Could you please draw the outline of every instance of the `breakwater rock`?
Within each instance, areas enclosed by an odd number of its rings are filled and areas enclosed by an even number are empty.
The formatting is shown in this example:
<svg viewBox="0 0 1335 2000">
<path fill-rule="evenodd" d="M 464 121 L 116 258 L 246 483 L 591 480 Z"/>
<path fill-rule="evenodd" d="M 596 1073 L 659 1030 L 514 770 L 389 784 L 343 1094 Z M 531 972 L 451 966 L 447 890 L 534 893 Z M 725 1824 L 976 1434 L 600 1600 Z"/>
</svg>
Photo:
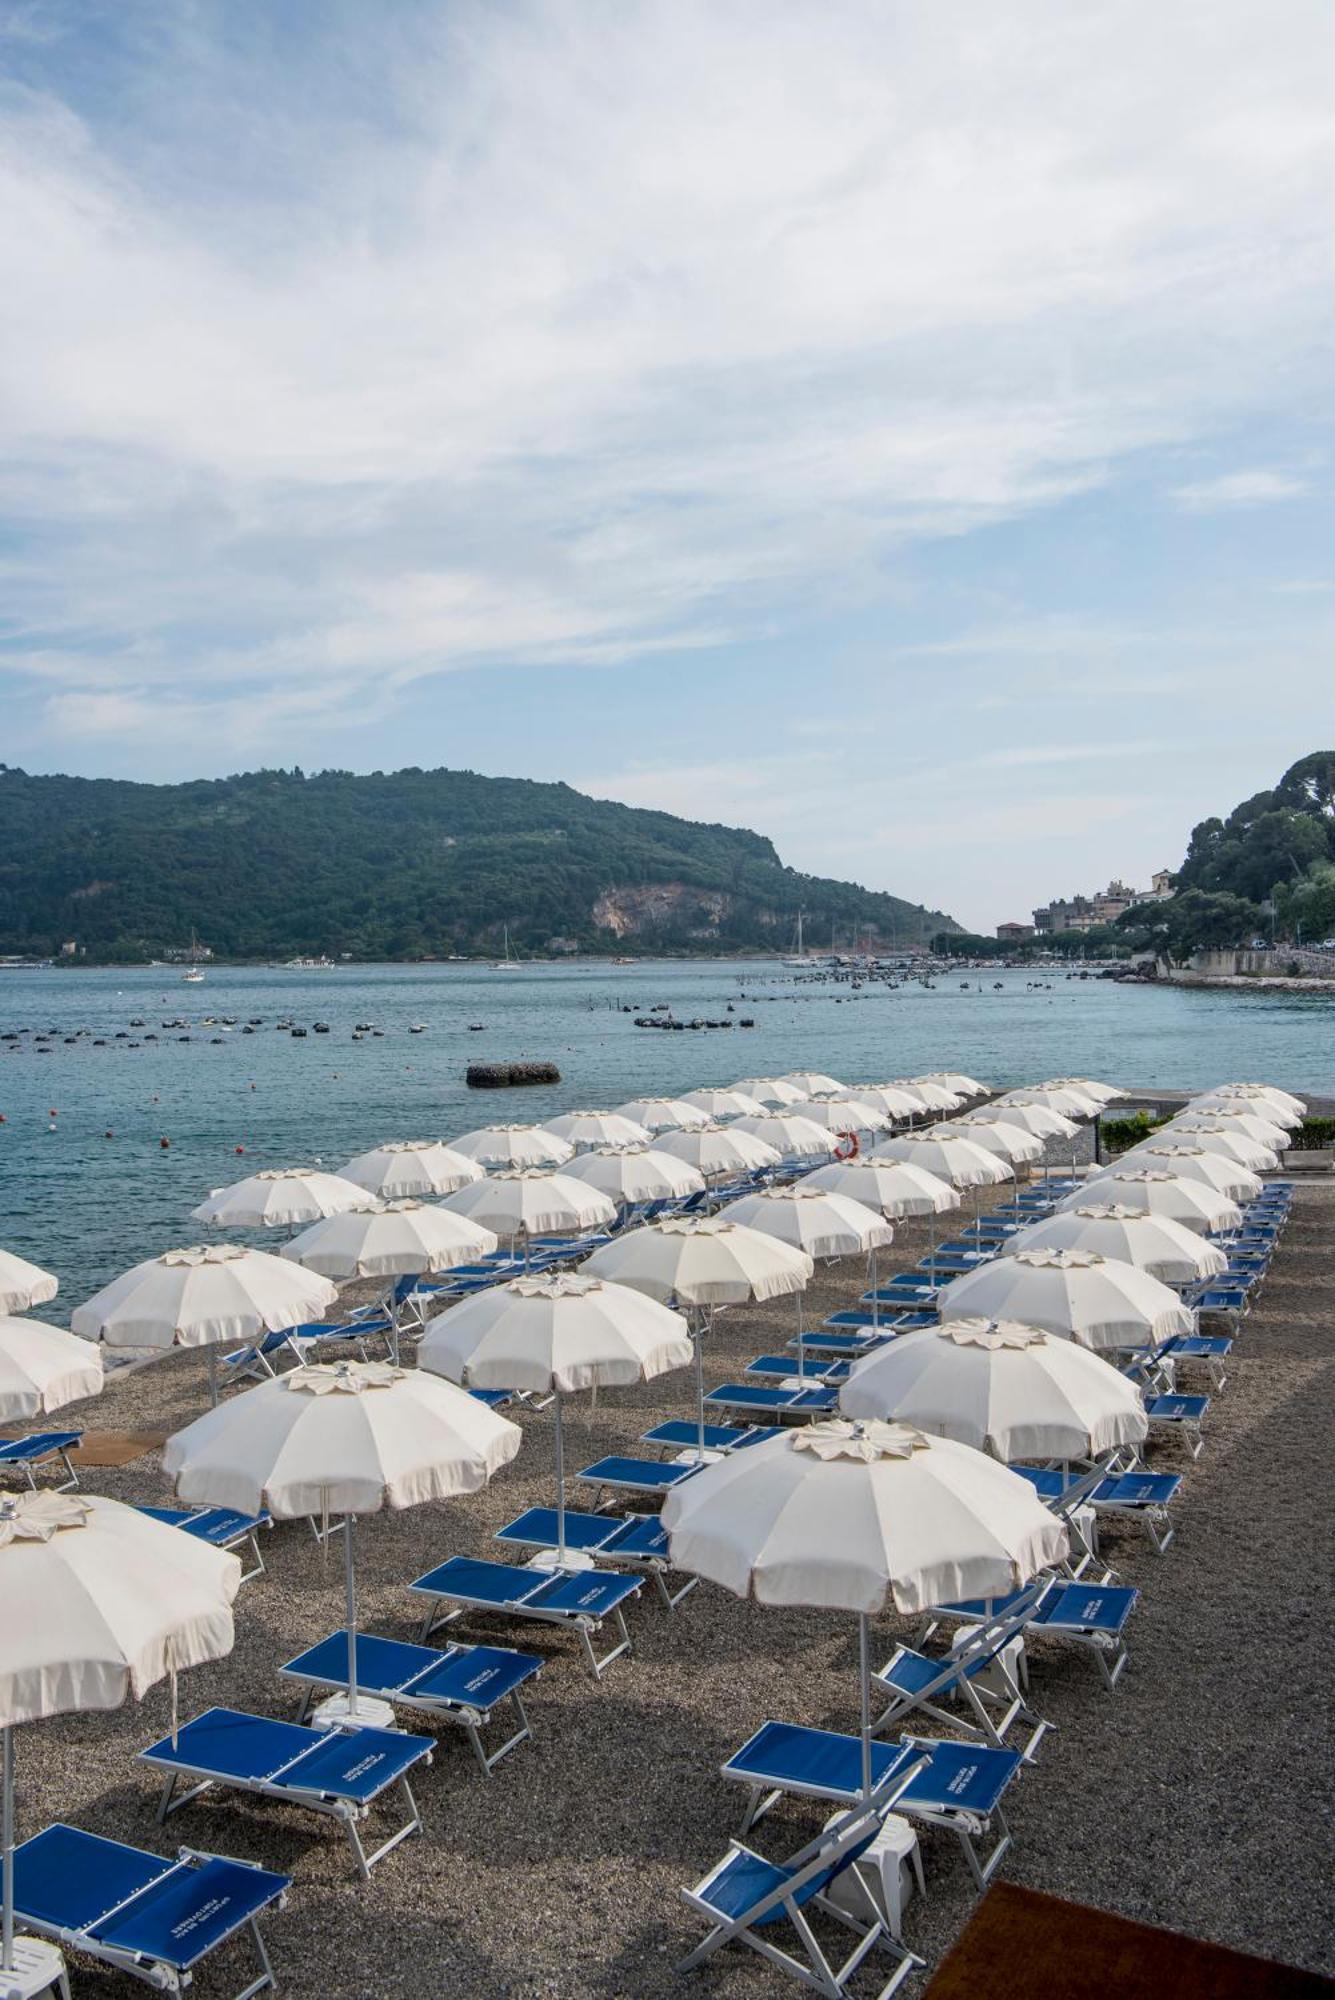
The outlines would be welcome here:
<svg viewBox="0 0 1335 2000">
<path fill-rule="evenodd" d="M 471 1088 L 500 1088 L 557 1083 L 561 1081 L 561 1072 L 553 1062 L 476 1063 L 468 1065 L 466 1072 L 466 1083 Z"/>
</svg>

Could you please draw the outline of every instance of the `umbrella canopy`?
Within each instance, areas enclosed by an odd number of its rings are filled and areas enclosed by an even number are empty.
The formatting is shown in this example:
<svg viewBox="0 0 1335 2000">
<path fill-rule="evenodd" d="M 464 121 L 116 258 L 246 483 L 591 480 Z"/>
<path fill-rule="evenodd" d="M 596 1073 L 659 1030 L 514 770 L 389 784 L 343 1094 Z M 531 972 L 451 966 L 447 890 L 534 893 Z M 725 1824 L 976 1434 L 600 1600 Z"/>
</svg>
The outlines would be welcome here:
<svg viewBox="0 0 1335 2000">
<path fill-rule="evenodd" d="M 584 1273 L 632 1287 L 664 1303 L 673 1298 L 685 1305 L 734 1304 L 792 1294 L 803 1289 L 813 1274 L 813 1257 L 755 1229 L 712 1216 L 664 1221 L 632 1230 L 595 1252 L 581 1267 Z"/>
<path fill-rule="evenodd" d="M 890 1079 L 883 1088 L 896 1090 L 916 1100 L 922 1108 L 935 1111 L 947 1111 L 957 1109 L 962 1101 L 961 1093 L 929 1078 L 901 1078 Z"/>
<path fill-rule="evenodd" d="M 983 1122 L 1001 1123 L 1020 1128 L 1040 1139 L 1071 1139 L 1077 1135 L 1080 1128 L 1074 1120 L 1044 1105 L 999 1100 L 968 1113 L 968 1119 L 971 1124 Z"/>
<path fill-rule="evenodd" d="M 263 1170 L 223 1188 L 213 1190 L 207 1199 L 191 1211 L 191 1219 L 218 1226 L 243 1228 L 293 1226 L 370 1207 L 374 1197 L 352 1181 L 314 1169 L 300 1167 L 284 1170 Z"/>
<path fill-rule="evenodd" d="M 966 1074 L 957 1072 L 931 1072 L 916 1080 L 934 1083 L 964 1098 L 987 1096 L 989 1092 L 989 1086 Z"/>
<path fill-rule="evenodd" d="M 1164 1169 L 1188 1180 L 1202 1182 L 1236 1202 L 1251 1201 L 1261 1193 L 1262 1183 L 1257 1176 L 1228 1156 L 1186 1143 L 1174 1144 L 1165 1142 L 1139 1145 L 1121 1157 L 1117 1165 L 1132 1164 Z M 1099 1168 L 1089 1179 L 1093 1185 L 1111 1170 Z"/>
<path fill-rule="evenodd" d="M 370 1513 L 476 1492 L 517 1453 L 523 1438 L 519 1427 L 434 1375 L 378 1362 L 298 1367 L 226 1401 L 168 1439 L 162 1461 L 182 1500 L 234 1508 L 254 1515 L 266 1509 L 275 1519 Z"/>
<path fill-rule="evenodd" d="M 26 1311 L 34 1306 L 50 1302 L 57 1295 L 59 1282 L 57 1278 L 14 1254 L 0 1250 L 0 1312 L 9 1313 Z"/>
<path fill-rule="evenodd" d="M 853 1086 L 850 1093 L 857 1100 L 870 1103 L 883 1110 L 892 1121 L 908 1121 L 921 1116 L 929 1108 L 922 1096 L 904 1087 L 887 1084 Z"/>
<path fill-rule="evenodd" d="M 1276 1145 L 1264 1143 L 1237 1129 L 1228 1121 L 1212 1121 L 1199 1116 L 1187 1116 L 1170 1122 L 1155 1133 L 1154 1144 L 1199 1146 L 1213 1153 L 1222 1155 L 1257 1173 L 1272 1171 L 1277 1168 L 1284 1143 L 1282 1136 Z"/>
<path fill-rule="evenodd" d="M 75 1334 L 119 1348 L 165 1350 L 175 1346 L 211 1346 L 226 1341 L 243 1342 L 314 1319 L 336 1301 L 336 1289 L 326 1278 L 274 1255 L 235 1245 L 209 1245 L 172 1250 L 134 1266 L 73 1311 L 70 1323 Z"/>
<path fill-rule="evenodd" d="M 921 1167 L 957 1188 L 973 1188 L 1000 1183 L 1013 1177 L 1011 1166 L 971 1139 L 956 1135 L 954 1124 L 929 1126 L 917 1133 L 891 1138 L 875 1148 L 873 1157 L 877 1159 L 898 1159 Z"/>
<path fill-rule="evenodd" d="M 615 1111 L 584 1109 L 561 1114 L 548 1122 L 546 1129 L 563 1139 L 577 1151 L 615 1145 L 647 1145 L 652 1137 L 651 1131 L 643 1125 Z"/>
<path fill-rule="evenodd" d="M 1047 1080 L 1047 1087 L 1072 1088 L 1102 1105 L 1126 1097 L 1127 1093 L 1123 1089 L 1095 1079 L 1078 1077 L 1059 1077 Z"/>
<path fill-rule="evenodd" d="M 442 1312 L 430 1322 L 419 1350 L 420 1367 L 451 1381 L 480 1388 L 504 1387 L 540 1393 L 569 1393 L 597 1386 L 624 1386 L 689 1364 L 693 1349 L 684 1317 L 641 1291 L 580 1272 L 522 1277 L 480 1293 Z"/>
<path fill-rule="evenodd" d="M 830 1161 L 804 1176 L 796 1185 L 837 1192 L 894 1219 L 947 1212 L 960 1206 L 960 1196 L 948 1182 L 909 1162 L 864 1155 L 855 1159 Z"/>
<path fill-rule="evenodd" d="M 1266 1110 L 1237 1110 L 1221 1105 L 1213 1110 L 1186 1109 L 1173 1117 L 1161 1131 L 1188 1130 L 1207 1127 L 1218 1132 L 1237 1132 L 1278 1154 L 1289 1144 L 1287 1127 L 1277 1122 Z"/>
<path fill-rule="evenodd" d="M 708 1123 L 701 1128 L 659 1135 L 658 1149 L 687 1164 L 709 1182 L 780 1164 L 781 1156 L 776 1149 L 733 1125 Z"/>
<path fill-rule="evenodd" d="M 735 1199 L 720 1211 L 720 1219 L 761 1231 L 806 1252 L 813 1260 L 863 1254 L 893 1241 L 894 1229 L 882 1214 L 843 1194 L 802 1186 L 758 1190 Z"/>
<path fill-rule="evenodd" d="M 103 1386 L 103 1362 L 100 1348 L 64 1330 L 35 1320 L 0 1316 L 0 1422 L 16 1421 L 51 1412 L 72 1402 L 98 1394 Z"/>
<path fill-rule="evenodd" d="M 1192 1098 L 1187 1108 L 1194 1110 L 1238 1109 L 1248 1111 L 1291 1129 L 1301 1124 L 1305 1111 L 1302 1102 L 1286 1093 L 1269 1090 L 1262 1086 L 1230 1085 L 1220 1087 Z"/>
<path fill-rule="evenodd" d="M 564 1164 L 574 1155 L 575 1147 L 545 1127 L 519 1123 L 490 1125 L 472 1130 L 449 1142 L 449 1150 L 462 1154 L 489 1172 L 504 1169 L 525 1169 Z"/>
<path fill-rule="evenodd" d="M 635 1099 L 616 1108 L 618 1114 L 641 1126 L 652 1135 L 667 1131 L 697 1129 L 709 1123 L 708 1115 L 697 1106 L 675 1098 L 657 1097 Z"/>
<path fill-rule="evenodd" d="M 485 1169 L 472 1158 L 454 1148 L 433 1140 L 389 1141 L 350 1160 L 342 1170 L 344 1177 L 381 1200 L 416 1199 L 446 1195 L 481 1177 Z"/>
<path fill-rule="evenodd" d="M 1238 1227 L 1242 1215 L 1237 1205 L 1202 1181 L 1190 1181 L 1172 1172 L 1124 1164 L 1070 1195 L 1058 1204 L 1058 1212 L 1066 1212 L 1094 1200 L 1138 1209 L 1152 1214 L 1168 1217 L 1200 1235 Z"/>
<path fill-rule="evenodd" d="M 1028 1482 L 966 1445 L 928 1436 L 907 1425 L 834 1420 L 808 1425 L 706 1467 L 667 1496 L 662 1513 L 672 1564 L 765 1604 L 821 1605 L 871 1616 L 891 1606 L 905 1615 L 968 1598 L 1004 1596 L 1066 1553 L 1067 1530 L 1039 1500 Z"/>
<path fill-rule="evenodd" d="M 565 1167 L 562 1173 L 600 1191 L 619 1206 L 634 1205 L 650 1201 L 681 1198 L 704 1190 L 704 1176 L 684 1159 L 658 1147 L 599 1148 L 579 1155 Z"/>
<path fill-rule="evenodd" d="M 766 1109 L 783 1109 L 792 1105 L 800 1105 L 806 1101 L 806 1094 L 791 1081 L 781 1077 L 760 1077 L 740 1080 L 733 1086 L 734 1090 L 749 1097 Z"/>
<path fill-rule="evenodd" d="M 951 1129 L 987 1151 L 1012 1164 L 1032 1162 L 1043 1158 L 1044 1142 L 1021 1127 L 1001 1120 L 984 1118 L 969 1114 L 951 1122 Z"/>
<path fill-rule="evenodd" d="M 1039 1084 L 1008 1092 L 993 1100 L 994 1107 L 1011 1104 L 1044 1106 L 1073 1119 L 1088 1119 L 1102 1110 L 1102 1101 L 1073 1085 Z"/>
<path fill-rule="evenodd" d="M 1032 1249 L 1097 1251 L 1106 1258 L 1138 1267 L 1166 1285 L 1185 1285 L 1216 1276 L 1228 1267 L 1226 1253 L 1167 1215 L 1151 1213 L 1120 1203 L 1098 1201 L 1092 1189 L 1075 1207 L 1040 1220 L 1015 1233 L 1007 1247 L 1012 1252 Z"/>
<path fill-rule="evenodd" d="M 840 1143 L 837 1134 L 806 1116 L 804 1106 L 801 1111 L 760 1113 L 739 1118 L 734 1129 L 750 1134 L 778 1153 L 782 1159 L 822 1158 L 835 1154 Z"/>
<path fill-rule="evenodd" d="M 860 1138 L 890 1131 L 893 1121 L 889 1113 L 871 1100 L 845 1096 L 807 1100 L 796 1115 L 821 1127 L 826 1131 L 837 1135 L 856 1133 Z"/>
<path fill-rule="evenodd" d="M 937 1302 L 942 1322 L 974 1318 L 1011 1319 L 1074 1339 L 1095 1350 L 1156 1346 L 1176 1335 L 1194 1331 L 1194 1316 L 1173 1291 L 1140 1269 L 1083 1249 L 1063 1250 L 1031 1249 L 1003 1256 L 978 1267 L 944 1287 Z"/>
<path fill-rule="evenodd" d="M 355 1278 L 422 1274 L 443 1270 L 488 1254 L 497 1248 L 497 1237 L 491 1230 L 439 1206 L 408 1199 L 375 1203 L 366 1211 L 331 1217 L 310 1227 L 281 1248 L 281 1256 L 329 1278 L 345 1281 Z"/>
<path fill-rule="evenodd" d="M 902 1336 L 877 1353 L 856 1362 L 840 1393 L 840 1410 L 850 1418 L 896 1419 L 991 1454 L 1002 1461 L 1095 1458 L 1122 1446 L 1142 1444 L 1149 1430 L 1139 1390 L 1108 1362 L 1071 1340 L 1016 1321 L 969 1317 Z"/>
<path fill-rule="evenodd" d="M 546 1233 L 577 1233 L 615 1221 L 616 1205 L 607 1195 L 575 1178 L 559 1172 L 511 1169 L 498 1172 L 448 1197 L 445 1207 L 508 1239 Z"/>
<path fill-rule="evenodd" d="M 715 1088 L 696 1090 L 686 1093 L 684 1101 L 704 1112 L 711 1122 L 725 1123 L 738 1118 L 764 1115 L 765 1106 L 740 1089 Z"/>
<path fill-rule="evenodd" d="M 812 1072 L 794 1072 L 785 1074 L 781 1080 L 797 1089 L 807 1098 L 822 1096 L 841 1096 L 847 1094 L 847 1086 L 838 1080 L 824 1073 Z"/>
</svg>

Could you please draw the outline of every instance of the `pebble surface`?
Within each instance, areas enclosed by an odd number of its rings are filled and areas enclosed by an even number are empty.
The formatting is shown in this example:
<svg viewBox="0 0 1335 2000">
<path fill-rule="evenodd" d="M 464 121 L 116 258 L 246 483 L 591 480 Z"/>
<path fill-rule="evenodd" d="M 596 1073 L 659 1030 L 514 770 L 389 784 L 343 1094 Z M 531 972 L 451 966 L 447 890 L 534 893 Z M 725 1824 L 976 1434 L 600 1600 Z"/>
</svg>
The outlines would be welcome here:
<svg viewBox="0 0 1335 2000">
<path fill-rule="evenodd" d="M 722 1855 L 739 1822 L 742 1794 L 717 1775 L 722 1762 L 769 1716 L 853 1730 L 858 1702 L 856 1628 L 824 1612 L 763 1609 L 702 1585 L 672 1614 L 646 1589 L 631 1618 L 636 1650 L 594 1686 L 570 1638 L 543 1627 L 466 1626 L 461 1633 L 543 1654 L 548 1662 L 528 1704 L 537 1735 L 484 1780 L 461 1733 L 441 1729 L 434 1762 L 416 1786 L 426 1828 L 359 1882 L 335 1823 L 240 1794 L 192 1806 L 158 1828 L 155 1781 L 134 1754 L 169 1727 L 165 1687 L 119 1711 L 58 1719 L 18 1731 L 20 1838 L 56 1818 L 170 1854 L 180 1844 L 251 1858 L 295 1877 L 287 1906 L 265 1926 L 281 1989 L 295 2000 L 570 1996 L 737 2000 L 795 1988 L 747 1951 L 728 1950 L 695 1976 L 673 1973 L 700 1933 L 677 1893 Z M 1154 1463 L 1186 1471 L 1174 1543 L 1161 1559 L 1139 1535 L 1105 1535 L 1105 1555 L 1143 1594 L 1130 1628 L 1131 1664 L 1111 1696 L 1080 1649 L 1031 1641 L 1032 1700 L 1057 1726 L 1006 1802 L 1016 1840 L 1002 1872 L 1013 1880 L 1316 1970 L 1334 1972 L 1329 1701 L 1335 1596 L 1327 1501 L 1335 1394 L 1335 1186 L 1299 1185 L 1291 1222 L 1207 1421 L 1207 1449 L 1199 1463 L 1159 1446 Z M 297 1704 L 275 1668 L 340 1621 L 342 1566 L 295 1523 L 264 1538 L 267 1575 L 242 1587 L 233 1656 L 182 1678 L 181 1715 L 218 1703 L 289 1717 Z M 481 1496 L 364 1521 L 357 1539 L 363 1628 L 415 1639 L 418 1615 L 404 1585 L 450 1553 L 492 1554 L 491 1535 L 525 1506 L 552 1501 L 551 1415 L 524 1411 L 522 1454 Z M 689 1371 L 567 1404 L 567 1465 L 573 1469 L 632 1442 L 662 1417 L 692 1413 Z M 83 1416 L 91 1427 L 177 1429 L 206 1407 L 205 1365 L 191 1354 L 120 1376 Z M 928 1895 L 908 1909 L 907 1940 L 935 1965 L 976 1904 L 952 1836 L 924 1832 Z M 747 1359 L 789 1337 L 794 1309 L 782 1303 L 721 1313 L 706 1358 L 711 1382 L 736 1377 Z M 87 1490 L 148 1502 L 168 1493 L 156 1456 L 123 1469 L 84 1473 Z M 806 1298 L 808 1323 L 857 1297 L 866 1273 L 850 1259 L 820 1268 Z M 791 1802 L 774 1812 L 753 1839 L 777 1856 L 811 1837 L 820 1809 Z M 74 1955 L 76 1988 L 84 1998 L 130 1994 L 131 1982 Z M 240 1959 L 222 1954 L 196 1978 L 201 1998 L 236 1990 Z M 923 1225 L 904 1226 L 881 1270 L 912 1262 L 927 1245 Z M 875 1629 L 884 1657 L 908 1626 L 888 1616 Z"/>
</svg>

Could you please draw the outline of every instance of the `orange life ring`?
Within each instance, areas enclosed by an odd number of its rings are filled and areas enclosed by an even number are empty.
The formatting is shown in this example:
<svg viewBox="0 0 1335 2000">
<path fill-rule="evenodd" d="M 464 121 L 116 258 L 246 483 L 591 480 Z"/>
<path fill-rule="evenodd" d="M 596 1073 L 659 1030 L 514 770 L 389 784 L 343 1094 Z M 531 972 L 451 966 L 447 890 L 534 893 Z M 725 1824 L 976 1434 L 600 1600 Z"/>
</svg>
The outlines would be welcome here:
<svg viewBox="0 0 1335 2000">
<path fill-rule="evenodd" d="M 857 1132 L 849 1131 L 837 1134 L 838 1140 L 835 1149 L 834 1157 L 842 1161 L 848 1161 L 856 1158 L 860 1150 Z"/>
</svg>

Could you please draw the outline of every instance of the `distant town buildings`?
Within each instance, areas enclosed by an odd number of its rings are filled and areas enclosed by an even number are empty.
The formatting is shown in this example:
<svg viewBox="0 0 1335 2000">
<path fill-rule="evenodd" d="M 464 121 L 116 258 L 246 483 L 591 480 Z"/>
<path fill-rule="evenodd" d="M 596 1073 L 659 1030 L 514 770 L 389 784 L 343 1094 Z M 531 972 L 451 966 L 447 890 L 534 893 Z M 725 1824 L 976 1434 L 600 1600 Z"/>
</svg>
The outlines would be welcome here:
<svg viewBox="0 0 1335 2000">
<path fill-rule="evenodd" d="M 996 933 L 998 939 L 1007 942 L 1019 942 L 1035 937 L 1035 925 L 1015 922 L 997 924 Z"/>
<path fill-rule="evenodd" d="M 1078 894 L 1068 899 L 1057 899 L 1033 911 L 1033 932 L 1041 935 L 1065 931 L 1086 931 L 1112 923 L 1129 909 L 1145 903 L 1164 900 L 1173 894 L 1171 870 L 1159 870 L 1153 875 L 1151 889 L 1134 889 L 1115 877 L 1104 890 L 1088 895 Z M 998 926 L 997 936 L 1016 937 L 1024 934 L 1025 926 Z"/>
</svg>

